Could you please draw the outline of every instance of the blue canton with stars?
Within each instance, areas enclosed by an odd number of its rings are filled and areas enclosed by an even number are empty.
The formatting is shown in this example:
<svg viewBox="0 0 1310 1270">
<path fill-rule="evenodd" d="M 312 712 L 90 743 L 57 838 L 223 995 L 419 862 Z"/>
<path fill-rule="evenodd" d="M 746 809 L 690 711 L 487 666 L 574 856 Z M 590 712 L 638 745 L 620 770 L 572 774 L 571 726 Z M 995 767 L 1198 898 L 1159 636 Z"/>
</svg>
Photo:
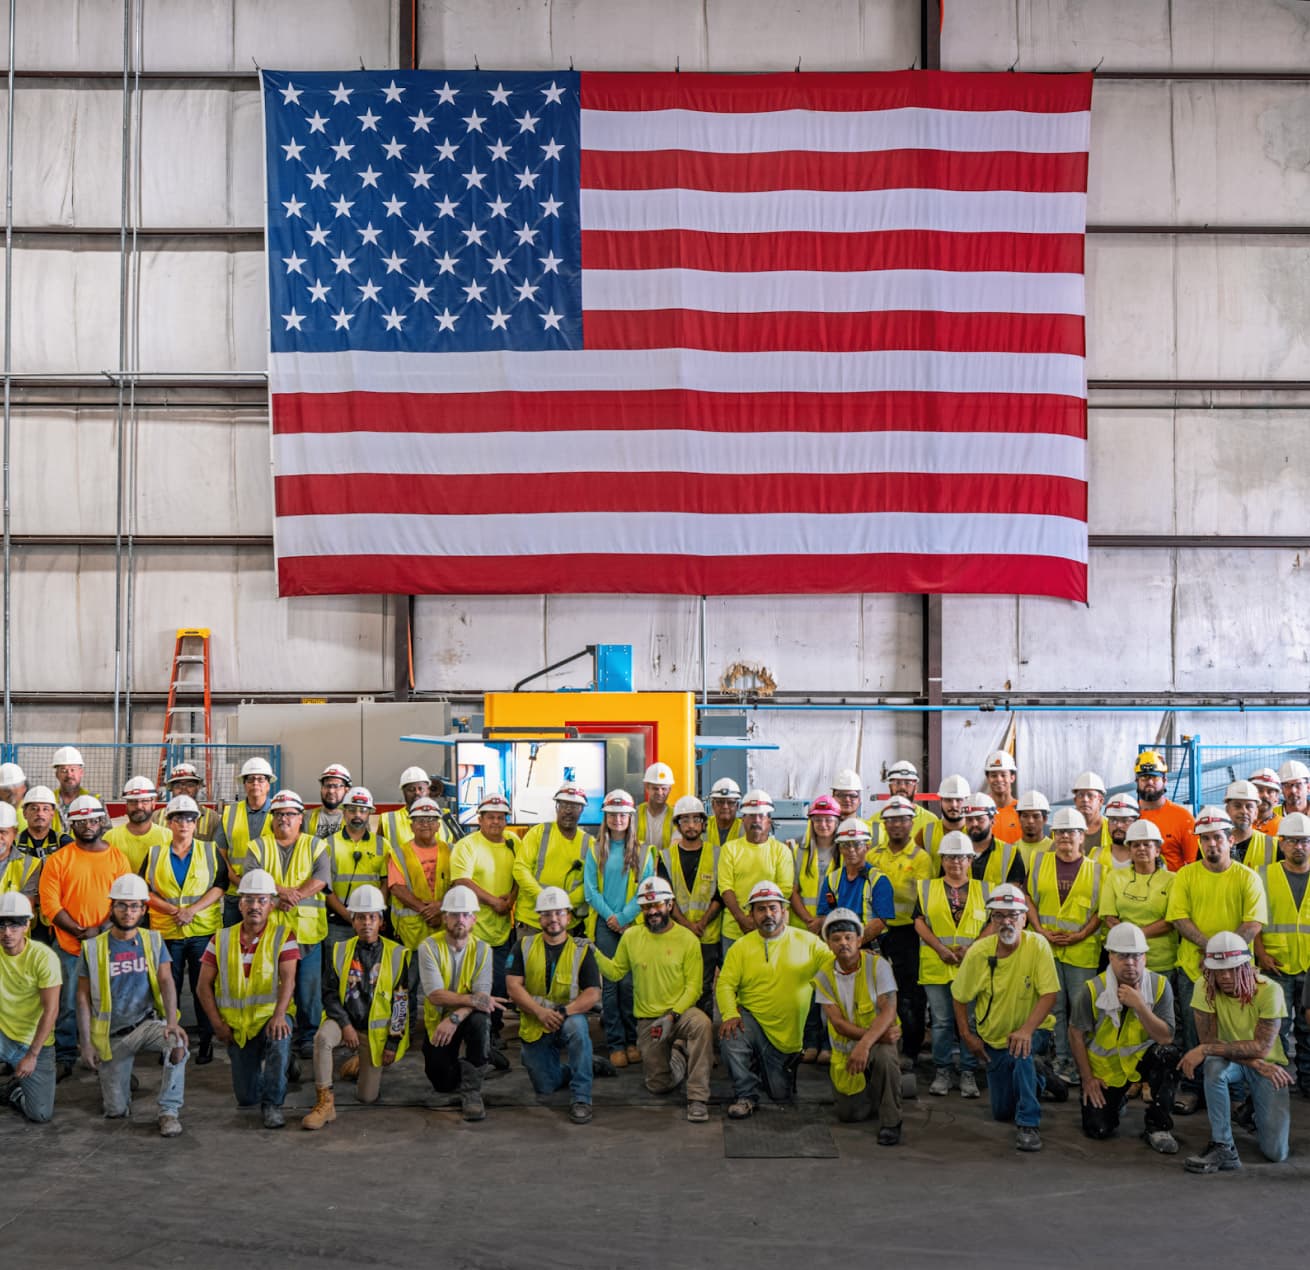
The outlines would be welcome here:
<svg viewBox="0 0 1310 1270">
<path fill-rule="evenodd" d="M 415 72 L 309 73 L 266 71 L 262 73 L 266 132 L 268 254 L 271 346 L 274 352 L 554 350 L 582 348 L 579 195 L 579 81 L 577 73 Z"/>
</svg>

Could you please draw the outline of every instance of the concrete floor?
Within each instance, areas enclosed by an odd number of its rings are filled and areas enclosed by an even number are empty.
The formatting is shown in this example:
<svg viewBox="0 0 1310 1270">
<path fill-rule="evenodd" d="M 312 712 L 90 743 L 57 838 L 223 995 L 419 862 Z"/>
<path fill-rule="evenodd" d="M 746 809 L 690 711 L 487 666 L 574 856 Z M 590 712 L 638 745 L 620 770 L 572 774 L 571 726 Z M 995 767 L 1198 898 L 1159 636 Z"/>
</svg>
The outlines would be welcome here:
<svg viewBox="0 0 1310 1270">
<path fill-rule="evenodd" d="M 367 1109 L 353 1102 L 353 1085 L 339 1085 L 339 1120 L 315 1135 L 297 1127 L 314 1094 L 310 1080 L 290 1093 L 288 1128 L 270 1133 L 233 1103 L 225 1059 L 189 1072 L 183 1137 L 165 1142 L 154 1134 L 158 1066 L 138 1059 L 137 1120 L 103 1121 L 95 1076 L 81 1069 L 59 1087 L 55 1121 L 41 1128 L 5 1114 L 0 1127 L 6 1182 L 0 1189 L 0 1245 L 5 1265 L 357 1266 L 414 1263 L 476 1268 L 653 1265 L 687 1267 L 785 1266 L 792 1270 L 877 1264 L 887 1257 L 918 1266 L 1155 1266 L 1193 1248 L 1188 1260 L 1203 1267 L 1233 1256 L 1276 1267 L 1304 1260 L 1299 1223 L 1283 1219 L 1310 1174 L 1310 1105 L 1294 1103 L 1293 1158 L 1281 1167 L 1260 1163 L 1253 1141 L 1238 1132 L 1246 1168 L 1240 1175 L 1189 1177 L 1179 1157 L 1157 1157 L 1132 1135 L 1140 1130 L 1140 1103 L 1127 1116 L 1128 1137 L 1097 1145 L 1080 1137 L 1075 1103 L 1047 1108 L 1042 1154 L 1016 1154 L 1012 1129 L 989 1121 L 986 1103 L 927 1097 L 906 1103 L 904 1145 L 879 1149 L 868 1126 L 832 1126 L 840 1159 L 725 1160 L 720 1102 L 709 1125 L 687 1125 L 680 1108 L 644 1093 L 638 1068 L 596 1083 L 596 1118 L 588 1128 L 569 1125 L 563 1107 L 538 1104 L 520 1067 L 487 1083 L 488 1120 L 470 1126 L 429 1091 L 416 1053 L 383 1079 L 384 1105 Z M 830 1117 L 826 1072 L 802 1069 L 800 1109 L 759 1114 Z M 1184 1152 L 1205 1145 L 1206 1123 L 1201 1115 L 1178 1122 Z M 715 1071 L 715 1098 L 728 1091 L 721 1067 Z"/>
</svg>

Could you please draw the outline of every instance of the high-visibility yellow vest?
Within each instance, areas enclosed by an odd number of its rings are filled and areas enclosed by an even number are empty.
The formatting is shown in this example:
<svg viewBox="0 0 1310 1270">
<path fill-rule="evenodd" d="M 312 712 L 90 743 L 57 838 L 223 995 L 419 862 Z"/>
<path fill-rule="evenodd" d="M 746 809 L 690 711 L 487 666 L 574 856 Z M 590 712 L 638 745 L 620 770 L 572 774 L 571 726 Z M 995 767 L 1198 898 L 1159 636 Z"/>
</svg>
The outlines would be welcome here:
<svg viewBox="0 0 1310 1270">
<path fill-rule="evenodd" d="M 638 842 L 644 846 L 649 845 L 660 850 L 668 848 L 672 841 L 673 827 L 672 805 L 668 805 L 663 819 L 660 842 L 656 844 L 647 844 L 648 818 L 648 804 L 644 802 L 637 807 L 636 828 Z"/>
<path fill-rule="evenodd" d="M 405 970 L 409 954 L 405 948 L 388 939 L 381 939 L 382 951 L 368 1016 L 367 1041 L 373 1066 L 381 1067 L 388 1035 L 396 990 L 407 992 Z M 333 966 L 339 986 L 339 998 L 345 1000 L 349 968 L 359 937 L 353 936 L 333 946 Z M 395 1053 L 396 1061 L 407 1052 L 410 1028 L 406 1026 Z"/>
<path fill-rule="evenodd" d="M 934 878 L 943 875 L 939 855 L 940 845 L 946 833 L 953 831 L 943 820 L 935 817 L 923 827 L 920 843 L 929 854 L 932 862 L 932 874 Z M 962 819 L 959 829 L 954 831 L 964 832 Z"/>
<path fill-rule="evenodd" d="M 727 833 L 721 833 L 717 819 L 713 815 L 709 815 L 705 836 L 706 842 L 713 846 L 721 846 L 742 834 L 741 819 L 735 817 Z"/>
<path fill-rule="evenodd" d="M 877 1013 L 876 975 L 879 958 L 878 954 L 866 951 L 861 953 L 861 965 L 854 975 L 854 1012 L 848 1011 L 836 987 L 837 971 L 835 964 L 831 969 L 822 971 L 815 977 L 815 983 L 831 998 L 847 1021 L 865 1029 L 871 1026 Z M 830 1020 L 825 1019 L 831 1048 L 830 1076 L 834 1087 L 838 1092 L 849 1095 L 859 1093 L 865 1088 L 866 1078 L 863 1072 L 855 1073 L 847 1071 L 847 1059 L 857 1042 L 838 1033 Z"/>
<path fill-rule="evenodd" d="M 218 867 L 217 845 L 212 842 L 193 842 L 185 879 L 179 887 L 170 858 L 172 854 L 170 837 L 170 844 L 154 846 L 148 856 L 144 878 L 153 893 L 179 907 L 194 905 L 215 885 Z M 222 920 L 222 902 L 217 900 L 199 913 L 191 923 L 181 926 L 172 918 L 157 910 L 151 910 L 152 929 L 157 930 L 167 941 L 212 934 L 221 928 Z"/>
<path fill-rule="evenodd" d="M 1101 1009 L 1096 1003 L 1106 987 L 1106 977 L 1103 972 L 1086 984 L 1093 1003 L 1094 1026 L 1085 1041 L 1092 1074 L 1110 1087 L 1119 1088 L 1140 1080 L 1139 1067 L 1143 1055 L 1154 1043 L 1134 1010 L 1127 1006 L 1121 1006 L 1117 1026 L 1112 1014 Z M 1163 993 L 1165 980 L 1153 972 L 1145 970 L 1140 994 L 1153 1005 L 1158 1003 Z"/>
<path fill-rule="evenodd" d="M 1286 877 L 1285 862 L 1274 865 L 1266 864 L 1257 870 L 1268 901 L 1268 922 L 1260 931 L 1265 951 L 1278 962 L 1283 974 L 1298 975 L 1310 968 L 1310 885 L 1306 888 L 1299 909 Z"/>
<path fill-rule="evenodd" d="M 937 878 L 920 883 L 919 902 L 925 920 L 937 940 L 948 948 L 966 949 L 978 936 L 989 920 L 985 903 L 992 887 L 971 878 L 958 922 L 954 919 L 946 893 L 945 879 Z M 952 982 L 958 972 L 958 965 L 948 965 L 926 941 L 921 941 L 919 959 L 919 984 L 943 984 Z"/>
<path fill-rule="evenodd" d="M 83 943 L 90 973 L 88 977 L 91 1016 L 90 1043 L 102 1061 L 109 1062 L 113 1057 L 110 1042 L 110 1028 L 112 1005 L 109 960 L 109 930 Z M 152 996 L 159 1018 L 165 1017 L 159 985 L 158 969 L 162 939 L 159 933 L 150 929 L 138 928 Z"/>
<path fill-rule="evenodd" d="M 705 916 L 717 888 L 717 876 L 720 847 L 702 844 L 694 887 L 688 890 L 683 872 L 680 848 L 665 848 L 660 855 L 678 906 L 684 916 L 695 923 Z M 705 944 L 716 944 L 720 941 L 722 925 L 722 909 L 708 925 L 699 942 Z"/>
<path fill-rule="evenodd" d="M 1034 856 L 1029 875 L 1029 893 L 1038 911 L 1038 918 L 1043 928 L 1054 931 L 1075 932 L 1083 928 L 1093 914 L 1098 914 L 1103 874 L 1101 867 L 1084 857 L 1078 874 L 1062 904 L 1059 899 L 1055 852 L 1042 852 Z M 1070 946 L 1051 946 L 1056 959 L 1072 966 L 1095 967 L 1099 964 L 1101 939 L 1099 930 L 1088 938 Z"/>
<path fill-rule="evenodd" d="M 229 885 L 226 895 L 237 896 L 240 877 L 245 868 L 245 859 L 251 848 L 251 840 L 247 803 L 244 799 L 223 808 L 221 819 L 227 843 L 227 860 L 229 871 Z M 268 841 L 273 841 L 272 816 L 270 812 L 265 816 L 260 837 Z"/>
<path fill-rule="evenodd" d="M 452 958 L 444 930 L 429 937 L 426 942 L 431 944 L 446 990 L 454 993 L 468 994 L 475 979 L 490 957 L 490 947 L 482 941 L 472 936 L 468 939 L 457 982 L 452 984 Z M 439 1009 L 425 995 L 424 1004 L 424 1020 L 427 1034 L 430 1040 L 436 1029 L 456 1007 Z"/>
<path fill-rule="evenodd" d="M 524 989 L 541 1006 L 561 1010 L 577 997 L 579 990 L 579 977 L 587 946 L 585 941 L 567 938 L 556 962 L 550 985 L 546 984 L 546 946 L 544 937 L 535 933 L 524 936 L 520 948 L 523 967 Z M 521 1042 L 530 1043 L 539 1039 L 546 1031 L 534 1015 L 524 1012 L 519 1017 L 519 1037 Z"/>
<path fill-rule="evenodd" d="M 275 1011 L 278 993 L 278 958 L 291 932 L 289 928 L 268 922 L 255 947 L 249 977 L 244 974 L 240 941 L 241 923 L 220 930 L 216 938 L 215 954 L 218 971 L 214 986 L 216 1005 L 223 1020 L 233 1031 L 235 1045 L 243 1047 L 262 1030 Z M 293 999 L 288 1005 L 287 1013 L 290 1018 L 295 1012 Z"/>
<path fill-rule="evenodd" d="M 380 887 L 387 874 L 386 848 L 379 836 L 370 832 L 365 838 L 357 842 L 342 833 L 333 834 L 326 841 L 331 867 L 331 891 L 337 900 L 348 907 L 349 896 L 359 886 L 368 885 Z"/>
<path fill-rule="evenodd" d="M 546 822 L 528 831 L 515 847 L 515 863 L 513 875 L 519 888 L 515 906 L 515 918 L 520 923 L 539 929 L 540 921 L 535 910 L 535 900 L 539 890 L 551 885 L 560 887 L 570 895 L 573 917 L 570 926 L 586 917 L 587 909 L 584 893 L 583 863 L 594 842 L 592 836 L 577 828 L 572 839 L 554 833 L 557 827 L 553 822 Z M 529 873 L 539 889 L 534 890 L 524 883 L 520 873 Z M 536 834 L 535 851 L 532 838 Z M 551 860 L 553 844 L 555 859 Z"/>
<path fill-rule="evenodd" d="M 11 848 L 9 857 L 4 866 L 0 868 L 0 894 L 23 890 L 41 866 L 41 860 L 18 851 L 16 847 Z"/>
<path fill-rule="evenodd" d="M 1019 854 L 1018 847 L 1011 843 L 1006 843 L 995 837 L 984 870 L 983 881 L 990 886 L 996 886 L 1006 881 L 1014 861 Z"/>
<path fill-rule="evenodd" d="M 152 849 L 161 844 L 171 844 L 172 838 L 171 831 L 165 827 L 152 824 L 144 835 L 135 835 L 128 831 L 128 827 L 125 823 L 108 830 L 104 835 L 104 840 L 119 850 L 127 861 L 132 872 L 140 873 Z"/>
<path fill-rule="evenodd" d="M 804 844 L 797 846 L 794 851 L 796 887 L 800 892 L 802 902 L 812 916 L 818 916 L 818 906 L 826 870 L 821 873 L 817 847 L 808 839 Z M 808 930 L 808 924 L 793 911 L 789 911 L 789 925 Z M 840 859 L 840 853 L 834 844 L 828 867 Z"/>
<path fill-rule="evenodd" d="M 275 839 L 262 839 L 251 847 L 246 865 L 265 869 L 279 887 L 300 887 L 313 880 L 313 865 L 326 848 L 324 841 L 302 833 L 298 837 L 287 866 L 283 868 L 281 851 Z M 322 941 L 327 935 L 326 901 L 322 890 L 300 901 L 292 913 L 276 909 L 270 913 L 269 924 L 290 927 L 300 945 L 312 945 Z"/>
<path fill-rule="evenodd" d="M 1021 839 L 1014 844 L 1019 850 L 1025 869 L 1029 868 L 1034 854 L 1052 850 L 1054 845 L 1053 839 L 1048 835 L 1033 844 Z"/>
<path fill-rule="evenodd" d="M 910 841 L 914 842 L 920 833 L 926 834 L 929 826 L 938 822 L 939 818 L 920 803 L 915 801 L 915 809 L 912 821 Z M 870 819 L 870 824 L 882 828 L 882 812 L 880 811 Z"/>
<path fill-rule="evenodd" d="M 440 901 L 444 897 L 450 881 L 450 852 L 446 844 L 438 842 L 438 855 L 433 885 L 429 885 L 426 873 L 419 860 L 412 836 L 398 846 L 388 841 L 388 848 L 402 875 L 404 886 L 423 904 Z M 402 903 L 393 890 L 390 899 L 393 930 L 408 951 L 414 952 L 434 931 L 422 914 Z"/>
<path fill-rule="evenodd" d="M 1246 845 L 1246 851 L 1239 862 L 1258 872 L 1263 866 L 1277 862 L 1281 858 L 1275 837 L 1255 829 Z"/>
<path fill-rule="evenodd" d="M 898 851 L 892 851 L 886 843 L 870 853 L 869 860 L 892 884 L 895 904 L 895 917 L 889 922 L 889 926 L 906 926 L 912 923 L 919 883 L 929 880 L 931 873 L 931 858 L 925 850 L 911 842 Z"/>
<path fill-rule="evenodd" d="M 861 894 L 860 907 L 856 914 L 865 926 L 877 918 L 873 908 L 873 893 L 879 879 L 883 876 L 880 870 L 874 865 L 866 864 L 866 880 Z M 845 875 L 845 863 L 839 856 L 825 875 L 824 886 L 830 898 L 829 911 L 839 903 L 839 887 Z"/>
</svg>

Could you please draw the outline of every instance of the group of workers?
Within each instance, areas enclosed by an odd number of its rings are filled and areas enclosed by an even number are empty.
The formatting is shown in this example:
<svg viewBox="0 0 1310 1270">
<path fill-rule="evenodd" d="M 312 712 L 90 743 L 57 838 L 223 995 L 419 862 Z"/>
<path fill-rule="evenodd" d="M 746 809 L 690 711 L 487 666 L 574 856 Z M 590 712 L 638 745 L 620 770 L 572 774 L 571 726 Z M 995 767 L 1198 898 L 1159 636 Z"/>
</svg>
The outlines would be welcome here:
<svg viewBox="0 0 1310 1270">
<path fill-rule="evenodd" d="M 336 1118 L 335 1079 L 355 1079 L 359 1102 L 376 1102 L 383 1074 L 417 1040 L 432 1088 L 457 1096 L 465 1120 L 484 1119 L 483 1078 L 507 1067 L 504 1016 L 516 1013 L 520 1060 L 539 1095 L 567 1090 L 572 1122 L 592 1120 L 592 1079 L 637 1064 L 651 1093 L 683 1093 L 689 1122 L 709 1121 L 711 1068 L 721 1060 L 733 1085 L 728 1118 L 749 1118 L 763 1100 L 791 1102 L 802 1062 L 827 1066 L 838 1119 L 876 1123 L 879 1145 L 901 1141 L 903 1085 L 929 1046 L 932 1097 L 978 1098 L 984 1075 L 993 1118 L 1014 1123 L 1017 1150 L 1040 1150 L 1042 1103 L 1080 1094 L 1082 1132 L 1096 1140 L 1115 1134 L 1131 1098 L 1144 1100 L 1144 1139 L 1155 1152 L 1177 1153 L 1173 1116 L 1206 1108 L 1210 1141 L 1184 1162 L 1191 1173 L 1239 1169 L 1233 1124 L 1251 1130 L 1265 1159 L 1287 1158 L 1291 1087 L 1310 1097 L 1310 768 L 1295 760 L 1228 785 L 1224 802 L 1193 816 L 1166 796 L 1166 765 L 1154 750 L 1137 756 L 1134 795 L 1115 794 L 1090 770 L 1073 780 L 1070 805 L 1055 810 L 1039 791 L 1019 792 L 1014 757 L 998 750 L 985 763 L 986 792 L 950 775 L 937 788 L 937 815 L 921 804 L 915 765 L 901 760 L 885 769 L 889 792 L 865 813 L 861 778 L 847 769 L 812 803 L 799 841 L 775 838 L 771 797 L 720 779 L 705 805 L 693 795 L 670 802 L 675 773 L 663 762 L 646 769 L 642 804 L 621 788 L 605 796 L 598 826 L 581 825 L 588 794 L 568 781 L 555 793 L 555 820 L 514 833 L 505 798 L 491 793 L 477 807 L 477 831 L 454 839 L 427 772 L 414 766 L 400 776 L 403 805 L 379 818 L 373 796 L 336 763 L 322 772 L 317 808 L 273 784 L 262 758 L 242 767 L 245 798 L 216 810 L 200 805 L 200 772 L 184 763 L 170 771 L 164 808 L 151 781 L 133 777 L 122 790 L 127 821 L 112 829 L 103 804 L 84 789 L 82 756 L 70 746 L 55 754 L 55 789 L 31 785 L 13 763 L 0 767 L 0 1054 L 9 1078 L 0 1097 L 31 1122 L 52 1118 L 56 1086 L 80 1060 L 98 1073 L 105 1116 L 129 1115 L 137 1053 L 160 1055 L 159 1133 L 176 1137 L 193 1040 L 179 1022 L 179 997 L 188 984 L 195 1000 L 194 1062 L 205 1065 L 225 1045 L 237 1103 L 260 1108 L 266 1128 L 282 1127 L 286 1088 L 310 1062 L 317 1096 L 301 1127 L 319 1131 Z M 594 1052 L 588 1017 L 598 1008 L 606 1048 Z"/>
</svg>

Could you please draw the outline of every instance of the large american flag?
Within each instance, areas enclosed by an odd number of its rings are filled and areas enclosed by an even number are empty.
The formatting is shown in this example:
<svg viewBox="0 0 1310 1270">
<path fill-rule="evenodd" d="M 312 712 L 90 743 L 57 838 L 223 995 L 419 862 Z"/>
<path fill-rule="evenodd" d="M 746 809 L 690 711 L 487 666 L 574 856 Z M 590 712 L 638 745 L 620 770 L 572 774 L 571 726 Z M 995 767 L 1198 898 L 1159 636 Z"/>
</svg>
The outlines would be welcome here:
<svg viewBox="0 0 1310 1270">
<path fill-rule="evenodd" d="M 600 593 L 993 592 L 1086 598 L 1084 265 L 1090 75 L 904 73 L 761 75 L 265 71 L 270 370 L 279 593 Z"/>
</svg>

